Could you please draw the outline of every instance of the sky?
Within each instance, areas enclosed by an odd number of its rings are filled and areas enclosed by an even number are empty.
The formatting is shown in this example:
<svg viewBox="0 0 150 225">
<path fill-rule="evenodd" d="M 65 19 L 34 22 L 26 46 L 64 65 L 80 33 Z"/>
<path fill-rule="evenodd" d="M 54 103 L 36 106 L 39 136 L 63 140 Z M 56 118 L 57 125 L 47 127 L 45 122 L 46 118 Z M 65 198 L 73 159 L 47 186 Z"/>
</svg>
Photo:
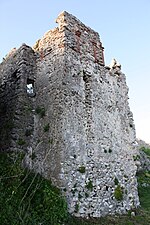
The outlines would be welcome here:
<svg viewBox="0 0 150 225">
<path fill-rule="evenodd" d="M 86 25 L 87 25 L 99 33 L 104 47 L 105 64 L 108 65 L 113 57 L 122 64 L 122 72 L 125 73 L 129 90 L 129 102 L 130 108 L 133 113 L 137 137 L 149 143 L 150 143 L 150 68 L 149 70 L 150 62 L 150 0 L 91 0 L 22 0 L 0 0 L 0 61 L 14 47 L 19 48 L 24 42 L 32 47 L 37 40 L 42 37 L 45 32 L 57 26 L 55 20 L 60 12 L 67 11 L 75 16 Z"/>
</svg>

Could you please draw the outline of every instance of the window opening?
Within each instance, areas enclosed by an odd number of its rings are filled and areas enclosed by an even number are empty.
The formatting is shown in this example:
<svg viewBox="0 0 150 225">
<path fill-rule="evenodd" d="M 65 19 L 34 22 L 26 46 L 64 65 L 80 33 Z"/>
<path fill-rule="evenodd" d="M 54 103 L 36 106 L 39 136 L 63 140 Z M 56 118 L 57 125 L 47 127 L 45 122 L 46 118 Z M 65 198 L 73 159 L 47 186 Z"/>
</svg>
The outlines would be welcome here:
<svg viewBox="0 0 150 225">
<path fill-rule="evenodd" d="M 27 79 L 27 93 L 29 96 L 34 97 L 35 96 L 34 85 L 34 80 L 30 79 Z"/>
</svg>

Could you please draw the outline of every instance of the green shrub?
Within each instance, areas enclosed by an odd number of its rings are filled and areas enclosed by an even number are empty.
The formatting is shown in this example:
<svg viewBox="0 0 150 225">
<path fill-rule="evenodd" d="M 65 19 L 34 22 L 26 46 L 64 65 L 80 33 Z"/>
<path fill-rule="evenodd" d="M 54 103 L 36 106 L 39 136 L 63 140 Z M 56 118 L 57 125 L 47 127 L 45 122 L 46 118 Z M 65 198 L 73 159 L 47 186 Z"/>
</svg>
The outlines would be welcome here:
<svg viewBox="0 0 150 225">
<path fill-rule="evenodd" d="M 49 123 L 45 125 L 44 128 L 44 132 L 45 132 L 49 131 L 50 126 Z"/>
<path fill-rule="evenodd" d="M 93 190 L 93 184 L 92 180 L 89 180 L 87 184 L 86 183 L 86 188 L 91 191 Z"/>
<path fill-rule="evenodd" d="M 42 118 L 45 116 L 45 108 L 43 107 L 39 107 L 39 106 L 35 109 L 35 113 L 39 115 L 41 119 Z"/>
<path fill-rule="evenodd" d="M 119 183 L 118 179 L 115 177 L 114 181 L 115 185 L 118 185 Z"/>
<path fill-rule="evenodd" d="M 83 174 L 84 172 L 85 174 L 85 166 L 80 166 L 78 169 L 79 172 Z"/>
<path fill-rule="evenodd" d="M 123 191 L 120 185 L 119 185 L 115 188 L 114 195 L 117 201 L 119 201 L 123 200 Z"/>
</svg>

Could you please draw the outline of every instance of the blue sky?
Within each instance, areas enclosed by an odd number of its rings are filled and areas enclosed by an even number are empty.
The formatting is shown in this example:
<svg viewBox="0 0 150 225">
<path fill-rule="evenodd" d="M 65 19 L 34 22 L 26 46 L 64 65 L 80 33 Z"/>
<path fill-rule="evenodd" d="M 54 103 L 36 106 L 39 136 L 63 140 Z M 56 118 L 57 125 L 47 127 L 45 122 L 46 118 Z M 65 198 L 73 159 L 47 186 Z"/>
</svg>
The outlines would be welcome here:
<svg viewBox="0 0 150 225">
<path fill-rule="evenodd" d="M 74 15 L 84 23 L 92 28 L 100 34 L 101 40 L 105 49 L 105 60 L 106 64 L 109 64 L 112 58 L 116 58 L 122 65 L 122 70 L 126 75 L 129 88 L 129 100 L 131 111 L 133 112 L 137 136 L 138 137 L 150 143 L 150 68 L 149 70 L 150 62 L 150 0 L 91 0 L 42 0 L 0 0 L 0 60 L 14 47 L 18 47 L 23 43 L 33 46 L 37 39 L 39 39 L 48 30 L 56 27 L 55 20 L 59 13 L 65 10 Z"/>
</svg>

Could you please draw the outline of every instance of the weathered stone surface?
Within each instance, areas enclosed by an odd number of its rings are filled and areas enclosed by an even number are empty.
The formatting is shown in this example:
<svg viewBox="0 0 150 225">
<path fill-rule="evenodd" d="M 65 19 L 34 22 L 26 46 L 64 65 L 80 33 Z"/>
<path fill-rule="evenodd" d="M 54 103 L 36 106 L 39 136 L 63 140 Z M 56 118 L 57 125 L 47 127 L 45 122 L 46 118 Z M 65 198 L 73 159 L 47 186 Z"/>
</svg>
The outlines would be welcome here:
<svg viewBox="0 0 150 225">
<path fill-rule="evenodd" d="M 136 158 L 136 162 L 138 167 L 138 171 L 144 170 L 145 172 L 145 170 L 150 171 L 150 156 L 148 155 L 142 150 L 143 148 L 150 149 L 150 144 L 147 143 L 142 140 L 138 139 L 137 140 L 137 147 L 139 151 L 139 153 L 137 157 Z"/>
<path fill-rule="evenodd" d="M 5 60 L 0 66 L 0 102 L 2 105 L 0 114 L 1 130 L 1 137 L 0 146 L 3 151 L 10 149 L 19 151 L 21 149 L 26 152 L 25 165 L 51 179 L 53 183 L 60 187 L 67 199 L 69 211 L 76 216 L 87 217 L 100 217 L 108 214 L 123 213 L 139 205 L 139 201 L 137 189 L 137 183 L 135 175 L 137 168 L 133 156 L 137 155 L 137 150 L 135 146 L 136 139 L 133 118 L 128 102 L 128 89 L 125 76 L 122 72 L 120 64 L 115 63 L 111 68 L 105 67 L 102 44 L 97 33 L 66 12 L 62 12 L 57 19 L 58 27 L 46 33 L 41 39 L 37 41 L 33 49 L 25 45 L 23 45 Z M 13 121 L 13 125 L 10 129 L 5 129 L 5 124 L 9 121 Z M 32 86 L 34 95 L 30 97 L 27 85 Z M 121 197 L 115 197 L 117 187 L 120 191 Z"/>
</svg>

